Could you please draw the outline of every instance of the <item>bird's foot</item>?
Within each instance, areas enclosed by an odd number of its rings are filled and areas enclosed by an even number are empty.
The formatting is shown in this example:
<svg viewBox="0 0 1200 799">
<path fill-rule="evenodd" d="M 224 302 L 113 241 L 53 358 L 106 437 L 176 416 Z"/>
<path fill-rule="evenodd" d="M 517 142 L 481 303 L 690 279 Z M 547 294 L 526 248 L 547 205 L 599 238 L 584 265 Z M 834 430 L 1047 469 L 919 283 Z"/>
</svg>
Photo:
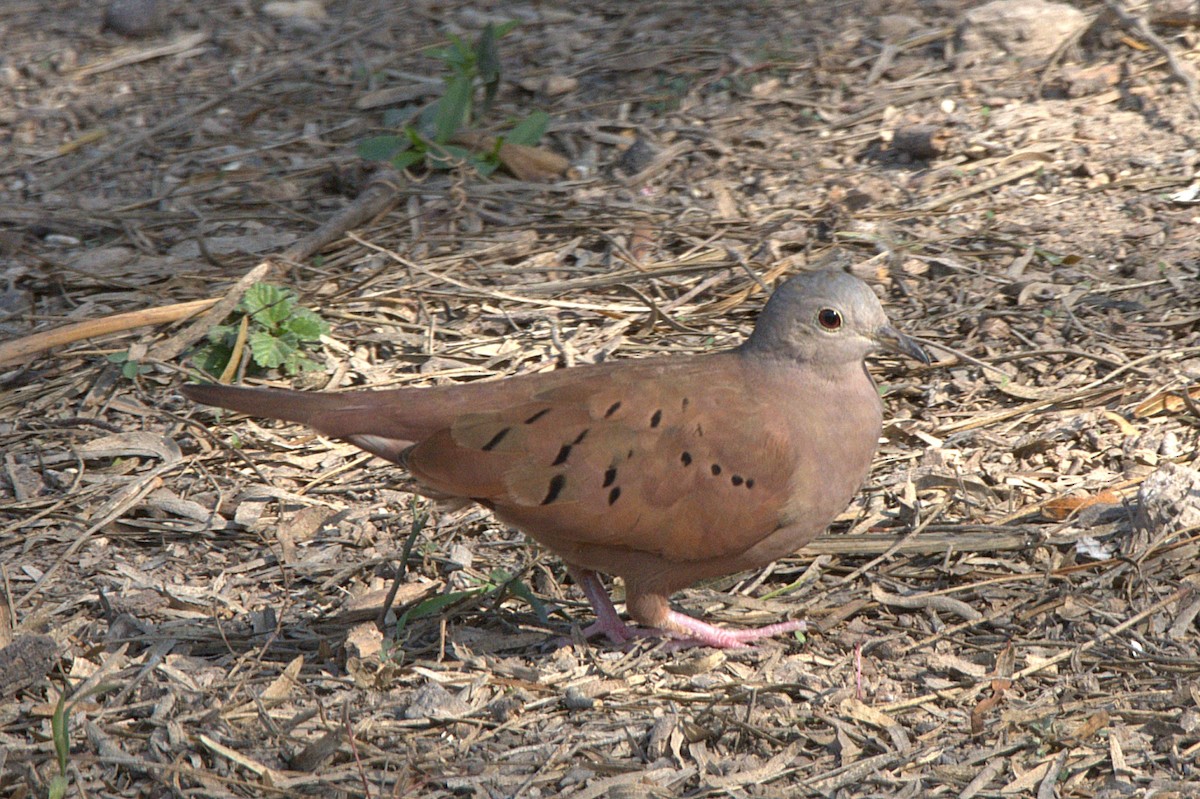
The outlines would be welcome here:
<svg viewBox="0 0 1200 799">
<path fill-rule="evenodd" d="M 574 578 L 588 599 L 596 614 L 596 621 L 581 631 L 585 639 L 603 634 L 615 645 L 624 646 L 636 638 L 669 637 L 668 648 L 675 649 L 703 646 L 725 649 L 746 648 L 759 639 L 806 629 L 805 621 L 787 621 L 756 628 L 729 630 L 712 625 L 685 614 L 668 610 L 662 628 L 643 628 L 629 626 L 621 619 L 597 574 L 590 570 L 568 566 Z"/>
<path fill-rule="evenodd" d="M 588 639 L 603 634 L 615 645 L 620 646 L 624 645 L 632 639 L 656 635 L 659 631 L 649 631 L 627 625 L 618 618 L 598 620 L 582 630 L 583 638 Z"/>
<path fill-rule="evenodd" d="M 633 638 L 644 637 L 651 633 L 629 626 L 621 619 L 597 574 L 593 571 L 569 566 L 569 570 L 591 604 L 598 620 L 581 631 L 585 640 L 603 633 L 614 644 L 621 647 Z"/>
<path fill-rule="evenodd" d="M 806 629 L 806 622 L 798 620 L 777 623 L 755 628 L 731 630 L 712 625 L 690 616 L 674 611 L 669 611 L 667 617 L 670 633 L 675 640 L 671 642 L 675 647 L 702 646 L 725 649 L 745 648 L 760 639 Z"/>
</svg>

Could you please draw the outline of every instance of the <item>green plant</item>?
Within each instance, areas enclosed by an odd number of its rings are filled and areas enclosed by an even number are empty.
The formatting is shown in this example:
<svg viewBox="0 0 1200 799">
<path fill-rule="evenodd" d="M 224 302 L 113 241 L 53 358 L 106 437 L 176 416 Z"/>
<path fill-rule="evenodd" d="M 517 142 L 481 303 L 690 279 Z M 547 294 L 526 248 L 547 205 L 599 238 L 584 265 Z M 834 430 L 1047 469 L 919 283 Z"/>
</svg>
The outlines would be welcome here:
<svg viewBox="0 0 1200 799">
<path fill-rule="evenodd" d="M 255 284 L 245 294 L 237 307 L 235 316 L 229 323 L 218 326 L 209 333 L 208 341 L 197 348 L 193 359 L 199 367 L 210 374 L 220 374 L 230 368 L 235 352 L 248 345 L 253 364 L 260 369 L 282 368 L 286 374 L 293 376 L 301 372 L 321 369 L 322 365 L 308 357 L 308 352 L 315 349 L 321 336 L 329 333 L 329 325 L 314 312 L 298 305 L 296 295 L 288 289 L 268 284 Z"/>
<path fill-rule="evenodd" d="M 527 583 L 503 569 L 494 569 L 485 577 L 469 577 L 475 584 L 468 588 L 437 595 L 421 601 L 404 612 L 397 621 L 392 643 L 398 642 L 409 623 L 422 618 L 437 615 L 450 607 L 468 599 L 492 596 L 497 606 L 506 596 L 514 596 L 527 602 L 543 623 L 548 623 L 549 618 L 545 604 L 534 593 Z M 402 649 L 397 645 L 394 651 Z"/>
<path fill-rule="evenodd" d="M 69 727 L 71 706 L 66 701 L 66 692 L 60 695 L 51 719 L 52 738 L 58 763 L 59 771 L 51 779 L 47 794 L 50 799 L 62 799 L 69 785 L 67 777 L 67 773 L 70 757 Z"/>
<path fill-rule="evenodd" d="M 127 379 L 133 380 L 137 377 L 150 371 L 151 367 L 141 364 L 137 361 L 130 358 L 130 355 L 128 351 L 109 354 L 106 358 L 111 363 L 120 365 L 122 374 Z"/>
<path fill-rule="evenodd" d="M 48 799 L 62 799 L 66 794 L 69 783 L 67 775 L 70 759 L 70 715 L 74 704 L 90 696 L 110 690 L 116 686 L 112 683 L 101 683 L 73 697 L 68 702 L 66 685 L 60 694 L 51 718 L 52 741 L 54 746 L 59 771 L 51 779 L 47 793 Z"/>
<path fill-rule="evenodd" d="M 368 138 L 360 142 L 357 149 L 359 156 L 367 160 L 386 160 L 399 170 L 422 163 L 433 169 L 450 169 L 461 163 L 469 164 L 481 175 L 488 175 L 500 166 L 499 149 L 505 142 L 530 146 L 537 143 L 545 132 L 549 116 L 538 110 L 514 124 L 506 134 L 497 138 L 489 151 L 480 153 L 453 140 L 479 116 L 490 110 L 499 87 L 501 75 L 497 41 L 516 27 L 516 21 L 510 21 L 498 26 L 487 25 L 474 44 L 469 44 L 457 35 L 449 34 L 449 45 L 428 50 L 427 54 L 443 63 L 447 69 L 444 92 L 437 102 L 427 107 L 415 120 L 404 125 L 398 135 L 386 135 Z M 476 97 L 481 91 L 482 99 L 477 104 Z"/>
</svg>

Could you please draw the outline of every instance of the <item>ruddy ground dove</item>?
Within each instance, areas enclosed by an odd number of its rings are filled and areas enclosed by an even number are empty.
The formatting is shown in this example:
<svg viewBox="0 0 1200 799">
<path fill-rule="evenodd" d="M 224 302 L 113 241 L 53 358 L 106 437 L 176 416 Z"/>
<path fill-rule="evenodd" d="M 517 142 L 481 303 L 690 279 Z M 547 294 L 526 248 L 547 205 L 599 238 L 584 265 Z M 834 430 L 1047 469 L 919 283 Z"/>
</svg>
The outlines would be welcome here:
<svg viewBox="0 0 1200 799">
<path fill-rule="evenodd" d="M 497 380 L 438 387 L 326 393 L 191 384 L 181 390 L 193 400 L 250 414 L 302 423 L 405 467 L 432 496 L 473 499 L 560 556 L 596 611 L 597 621 L 583 631 L 588 636 L 603 633 L 619 644 L 638 633 L 622 621 L 596 573 L 623 577 L 627 611 L 640 624 L 696 644 L 731 647 L 804 627 L 796 620 L 745 630 L 723 629 L 669 608 L 669 595 L 698 581 L 761 567 L 810 543 L 845 508 L 866 477 L 881 431 L 881 402 L 863 359 L 881 348 L 930 362 L 924 350 L 889 324 L 879 300 L 868 286 L 844 271 L 802 273 L 783 284 L 767 302 L 750 337 L 737 348 L 715 354 L 620 361 Z"/>
</svg>

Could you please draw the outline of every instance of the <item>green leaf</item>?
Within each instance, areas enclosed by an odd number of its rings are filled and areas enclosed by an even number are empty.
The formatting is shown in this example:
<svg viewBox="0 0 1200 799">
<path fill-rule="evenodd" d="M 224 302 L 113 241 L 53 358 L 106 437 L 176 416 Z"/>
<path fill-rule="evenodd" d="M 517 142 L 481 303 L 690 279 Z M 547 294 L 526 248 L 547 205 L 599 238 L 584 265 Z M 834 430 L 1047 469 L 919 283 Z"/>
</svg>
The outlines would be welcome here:
<svg viewBox="0 0 1200 799">
<path fill-rule="evenodd" d="M 434 141 L 445 144 L 467 121 L 473 90 L 472 80 L 468 77 L 457 76 L 448 80 L 445 95 L 438 101 L 434 121 Z"/>
<path fill-rule="evenodd" d="M 501 76 L 501 66 L 498 53 L 496 29 L 492 24 L 488 23 L 481 34 L 474 50 L 478 74 L 485 88 L 482 108 L 486 111 L 491 107 L 499 87 Z"/>
<path fill-rule="evenodd" d="M 269 284 L 259 283 L 250 287 L 241 301 L 245 311 L 260 325 L 272 329 L 289 316 L 294 302 L 294 296 L 286 289 Z"/>
<path fill-rule="evenodd" d="M 249 334 L 248 339 L 253 359 L 256 364 L 265 368 L 276 368 L 283 364 L 295 347 L 289 347 L 281 338 L 277 337 L 266 331 L 256 331 Z"/>
<path fill-rule="evenodd" d="M 420 131 L 416 127 L 409 125 L 404 128 L 402 132 L 409 138 L 413 148 L 424 153 L 428 148 L 428 144 L 421 135 Z M 424 125 L 432 126 L 433 115 L 430 115 L 420 123 Z M 436 112 L 436 105 L 425 109 L 431 112 Z"/>
<path fill-rule="evenodd" d="M 197 347 L 192 354 L 192 360 L 197 368 L 210 375 L 219 375 L 224 371 L 232 355 L 232 349 L 216 343 L 209 343 Z"/>
<path fill-rule="evenodd" d="M 432 597 L 421 602 L 405 611 L 397 622 L 396 629 L 397 635 L 410 622 L 422 618 L 440 613 L 444 609 L 465 599 L 473 597 L 484 592 L 485 588 L 475 588 L 466 590 L 450 592 Z"/>
<path fill-rule="evenodd" d="M 448 64 L 455 58 L 454 50 L 450 47 L 432 47 L 425 50 L 425 55 Z"/>
<path fill-rule="evenodd" d="M 497 160 L 484 156 L 472 156 L 471 163 L 478 174 L 484 177 L 489 176 L 499 168 L 500 164 Z"/>
<path fill-rule="evenodd" d="M 289 352 L 301 349 L 302 343 L 298 335 L 287 329 L 281 328 L 275 332 L 275 336 L 281 347 Z"/>
<path fill-rule="evenodd" d="M 496 26 L 496 39 L 502 38 L 519 26 L 519 20 L 509 20 Z"/>
<path fill-rule="evenodd" d="M 218 325 L 211 330 L 208 335 L 208 340 L 215 344 L 222 344 L 231 348 L 236 341 L 236 337 L 239 329 L 239 325 Z"/>
<path fill-rule="evenodd" d="M 305 308 L 295 308 L 285 324 L 287 330 L 295 334 L 300 342 L 317 342 L 321 336 L 329 333 L 329 325 L 314 312 Z"/>
<path fill-rule="evenodd" d="M 443 60 L 461 75 L 469 78 L 473 76 L 475 69 L 475 57 L 472 48 L 458 35 L 449 32 L 447 36 L 452 45 L 444 50 Z"/>
<path fill-rule="evenodd" d="M 357 144 L 356 151 L 360 158 L 371 161 L 389 160 L 412 145 L 407 138 L 395 135 L 385 135 L 364 139 Z"/>
<path fill-rule="evenodd" d="M 128 359 L 128 352 L 125 351 L 121 352 L 112 353 L 106 356 L 107 361 L 114 364 L 124 364 Z"/>
<path fill-rule="evenodd" d="M 398 129 L 410 123 L 415 115 L 415 109 L 411 107 L 403 107 L 401 108 L 388 108 L 384 110 L 381 122 L 383 127 L 391 129 Z"/>
<path fill-rule="evenodd" d="M 70 707 L 67 703 L 65 693 L 59 695 L 51 720 L 52 732 L 52 737 L 60 772 L 65 772 L 69 763 L 70 749 L 69 735 Z"/>
<path fill-rule="evenodd" d="M 285 360 L 281 365 L 282 370 L 289 376 L 294 376 L 299 373 L 302 369 L 299 362 L 304 359 L 302 355 L 295 351 L 289 353 Z"/>
<path fill-rule="evenodd" d="M 545 133 L 550 119 L 549 115 L 542 111 L 534 111 L 515 126 L 504 138 L 506 142 L 528 146 L 536 145 Z"/>
<path fill-rule="evenodd" d="M 404 614 L 407 619 L 414 620 L 438 614 L 443 610 L 466 599 L 471 598 L 483 592 L 483 588 L 474 588 L 465 590 L 448 592 L 423 601 L 409 610 Z"/>
<path fill-rule="evenodd" d="M 398 170 L 403 170 L 420 162 L 426 157 L 426 153 L 421 151 L 413 150 L 408 150 L 395 156 L 391 160 L 391 165 Z"/>
<path fill-rule="evenodd" d="M 549 617 L 544 603 L 535 595 L 527 584 L 523 581 L 514 579 L 508 583 L 508 589 L 510 593 L 522 599 L 528 603 L 534 611 L 540 621 L 544 624 L 549 624 Z"/>
<path fill-rule="evenodd" d="M 322 371 L 326 367 L 322 363 L 306 357 L 302 357 L 298 359 L 297 364 L 299 371 L 305 372 L 314 371 Z"/>
</svg>

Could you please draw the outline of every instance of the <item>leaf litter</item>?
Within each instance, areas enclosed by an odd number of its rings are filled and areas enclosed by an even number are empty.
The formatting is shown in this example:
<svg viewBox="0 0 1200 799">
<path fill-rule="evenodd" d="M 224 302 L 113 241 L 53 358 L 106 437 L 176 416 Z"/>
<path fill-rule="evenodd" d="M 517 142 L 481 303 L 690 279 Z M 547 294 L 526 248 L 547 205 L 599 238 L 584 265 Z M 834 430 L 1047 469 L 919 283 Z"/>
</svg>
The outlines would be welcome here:
<svg viewBox="0 0 1200 799">
<path fill-rule="evenodd" d="M 1200 342 L 1197 217 L 1183 190 L 1195 183 L 1194 110 L 1172 73 L 1190 67 L 1195 21 L 1148 18 L 1163 40 L 1099 14 L 1052 59 L 948 49 L 960 4 L 919 3 L 879 16 L 835 4 L 513 6 L 329 4 L 320 16 L 220 2 L 182 12 L 159 39 L 125 42 L 72 4 L 18 4 L 5 12 L 13 59 L 28 66 L 0 80 L 13 155 L 0 190 L 1 340 L 135 314 L 25 351 L 1 373 L 0 579 L 0 788 L 11 795 L 45 794 L 60 776 L 90 795 L 753 796 L 1193 795 L 1200 744 L 1194 493 Z M 732 625 L 806 616 L 811 633 L 739 653 L 674 652 L 647 642 L 624 651 L 576 640 L 589 610 L 556 561 L 475 507 L 443 508 L 409 498 L 403 475 L 305 430 L 196 409 L 175 393 L 190 348 L 227 315 L 240 296 L 193 329 L 145 311 L 221 298 L 239 278 L 285 286 L 331 325 L 305 388 L 426 385 L 732 345 L 746 332 L 772 281 L 814 265 L 847 265 L 883 291 L 893 320 L 927 340 L 940 361 L 928 370 L 886 360 L 873 366 L 887 407 L 887 430 L 869 482 L 825 539 L 769 568 L 681 592 L 678 604 Z M 503 74 L 485 144 L 535 109 L 550 115 L 543 147 L 571 163 L 566 176 L 477 174 L 466 168 L 389 173 L 357 159 L 356 145 L 385 131 L 383 111 L 358 101 L 383 88 L 416 86 L 400 108 L 437 98 L 437 66 L 422 52 L 512 18 L 521 23 L 497 43 Z M 386 635 L 374 624 L 399 573 Z"/>
</svg>

